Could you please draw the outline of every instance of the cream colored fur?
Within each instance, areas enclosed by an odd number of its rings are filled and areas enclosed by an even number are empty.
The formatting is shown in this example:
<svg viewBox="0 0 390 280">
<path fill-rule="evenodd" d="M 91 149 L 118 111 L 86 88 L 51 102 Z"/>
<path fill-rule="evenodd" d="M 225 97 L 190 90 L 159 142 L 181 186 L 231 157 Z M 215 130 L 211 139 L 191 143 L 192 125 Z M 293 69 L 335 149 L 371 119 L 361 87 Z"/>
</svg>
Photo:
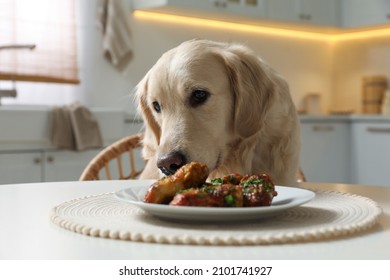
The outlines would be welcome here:
<svg viewBox="0 0 390 280">
<path fill-rule="evenodd" d="M 183 43 L 177 47 L 165 53 L 150 70 L 137 86 L 136 95 L 141 113 L 145 122 L 145 133 L 143 155 L 148 162 L 141 179 L 162 177 L 156 165 L 157 157 L 175 150 L 182 150 L 189 161 L 196 161 L 206 163 L 211 171 L 210 178 L 233 172 L 244 174 L 269 173 L 277 185 L 295 185 L 299 156 L 299 124 L 295 108 L 290 95 L 288 86 L 284 79 L 267 65 L 253 52 L 243 45 L 223 43 L 204 40 L 192 40 Z M 206 89 L 211 95 L 203 105 L 191 107 L 188 101 L 192 92 L 196 88 Z M 152 105 L 155 100 L 161 105 L 161 113 L 156 112 Z"/>
</svg>

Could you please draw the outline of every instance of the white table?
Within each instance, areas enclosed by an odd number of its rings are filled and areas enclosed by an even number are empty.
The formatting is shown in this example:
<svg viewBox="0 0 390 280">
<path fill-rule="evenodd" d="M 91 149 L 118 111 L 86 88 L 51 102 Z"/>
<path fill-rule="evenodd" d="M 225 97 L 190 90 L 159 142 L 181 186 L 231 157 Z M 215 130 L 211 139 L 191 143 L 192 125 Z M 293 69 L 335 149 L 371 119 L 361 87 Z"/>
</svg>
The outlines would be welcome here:
<svg viewBox="0 0 390 280">
<path fill-rule="evenodd" d="M 390 259 L 390 188 L 382 187 L 354 185 L 305 183 L 305 187 L 314 187 L 320 189 L 337 190 L 343 192 L 349 192 L 368 197 L 379 203 L 384 212 L 376 226 L 368 231 L 351 237 L 325 241 L 291 244 L 259 246 L 202 246 L 155 244 L 98 238 L 86 236 L 65 230 L 51 223 L 49 219 L 50 209 L 66 201 L 84 196 L 110 192 L 129 187 L 130 181 L 96 181 L 94 182 L 67 182 L 0 185 L 0 259 L 145 259 L 284 259 Z"/>
</svg>

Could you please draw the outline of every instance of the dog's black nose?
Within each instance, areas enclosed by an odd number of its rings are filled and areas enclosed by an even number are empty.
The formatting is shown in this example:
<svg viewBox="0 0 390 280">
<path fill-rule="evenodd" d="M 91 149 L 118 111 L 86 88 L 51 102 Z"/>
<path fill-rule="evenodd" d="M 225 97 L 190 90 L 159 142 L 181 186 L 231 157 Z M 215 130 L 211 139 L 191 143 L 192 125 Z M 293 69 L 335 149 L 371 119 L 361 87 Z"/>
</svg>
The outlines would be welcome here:
<svg viewBox="0 0 390 280">
<path fill-rule="evenodd" d="M 157 161 L 157 166 L 164 174 L 168 176 L 173 174 L 181 167 L 187 163 L 186 158 L 181 152 L 173 152 L 168 154 L 160 156 Z"/>
</svg>

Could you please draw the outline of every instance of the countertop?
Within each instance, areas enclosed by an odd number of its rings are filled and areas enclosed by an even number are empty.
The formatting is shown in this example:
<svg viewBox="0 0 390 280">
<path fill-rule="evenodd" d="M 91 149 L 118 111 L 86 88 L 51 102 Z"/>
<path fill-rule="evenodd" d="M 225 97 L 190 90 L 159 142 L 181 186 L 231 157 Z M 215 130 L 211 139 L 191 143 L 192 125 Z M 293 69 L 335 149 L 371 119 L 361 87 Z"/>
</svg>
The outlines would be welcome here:
<svg viewBox="0 0 390 280">
<path fill-rule="evenodd" d="M 311 122 L 352 122 L 350 123 L 361 122 L 390 123 L 390 115 L 371 115 L 351 114 L 349 115 L 299 115 L 299 118 L 302 123 Z"/>
</svg>

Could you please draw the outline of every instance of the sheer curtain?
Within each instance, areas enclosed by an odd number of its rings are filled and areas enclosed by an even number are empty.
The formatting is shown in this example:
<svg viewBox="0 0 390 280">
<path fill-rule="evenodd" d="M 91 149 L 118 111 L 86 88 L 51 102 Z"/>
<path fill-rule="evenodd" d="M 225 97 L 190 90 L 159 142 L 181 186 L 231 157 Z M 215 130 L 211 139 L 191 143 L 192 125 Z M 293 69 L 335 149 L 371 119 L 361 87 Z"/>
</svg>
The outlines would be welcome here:
<svg viewBox="0 0 390 280">
<path fill-rule="evenodd" d="M 12 87 L 13 83 L 8 81 L 16 81 L 16 87 L 18 91 L 18 97 L 14 100 L 6 100 L 10 103 L 29 103 L 29 99 L 35 103 L 42 103 L 41 99 L 45 99 L 44 103 L 65 103 L 71 99 L 74 85 L 79 83 L 77 60 L 75 0 L 0 0 L 0 89 Z M 8 46 L 35 45 L 34 49 L 23 48 L 13 49 Z"/>
</svg>

